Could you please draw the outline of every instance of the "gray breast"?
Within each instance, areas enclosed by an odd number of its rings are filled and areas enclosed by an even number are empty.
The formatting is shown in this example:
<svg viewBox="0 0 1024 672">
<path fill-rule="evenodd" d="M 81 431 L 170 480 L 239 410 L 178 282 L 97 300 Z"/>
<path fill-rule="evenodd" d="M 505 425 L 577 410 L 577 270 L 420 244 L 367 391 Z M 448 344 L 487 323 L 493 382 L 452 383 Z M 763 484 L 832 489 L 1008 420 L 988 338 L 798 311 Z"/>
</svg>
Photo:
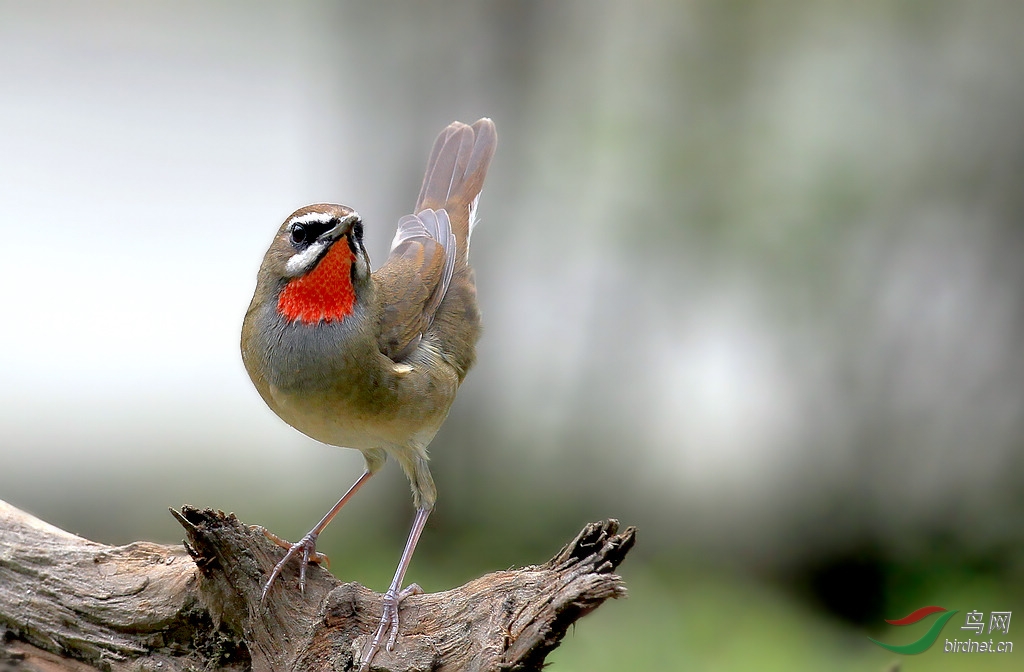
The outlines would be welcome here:
<svg viewBox="0 0 1024 672">
<path fill-rule="evenodd" d="M 259 349 L 266 363 L 266 379 L 269 384 L 281 390 L 301 389 L 305 391 L 323 390 L 344 385 L 348 377 L 364 375 L 368 358 L 375 354 L 368 351 L 366 338 L 360 338 L 365 317 L 362 307 L 356 306 L 354 313 L 342 321 L 309 325 L 298 321 L 288 322 L 270 305 L 262 309 L 256 319 L 262 323 L 258 332 L 262 341 Z"/>
</svg>

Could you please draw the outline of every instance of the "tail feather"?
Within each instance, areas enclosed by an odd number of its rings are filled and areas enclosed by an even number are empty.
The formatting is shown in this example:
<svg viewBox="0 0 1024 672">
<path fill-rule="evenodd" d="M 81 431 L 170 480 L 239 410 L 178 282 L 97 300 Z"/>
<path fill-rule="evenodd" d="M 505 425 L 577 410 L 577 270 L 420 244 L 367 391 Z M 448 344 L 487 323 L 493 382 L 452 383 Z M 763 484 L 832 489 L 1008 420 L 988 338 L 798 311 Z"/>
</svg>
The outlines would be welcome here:
<svg viewBox="0 0 1024 672">
<path fill-rule="evenodd" d="M 418 213 L 424 209 L 445 210 L 449 216 L 458 247 L 456 263 L 458 269 L 467 266 L 471 228 L 476 203 L 483 185 L 490 162 L 495 150 L 497 139 L 494 124 L 489 118 L 477 120 L 472 126 L 453 121 L 436 139 L 428 163 L 420 193 L 414 211 Z"/>
</svg>

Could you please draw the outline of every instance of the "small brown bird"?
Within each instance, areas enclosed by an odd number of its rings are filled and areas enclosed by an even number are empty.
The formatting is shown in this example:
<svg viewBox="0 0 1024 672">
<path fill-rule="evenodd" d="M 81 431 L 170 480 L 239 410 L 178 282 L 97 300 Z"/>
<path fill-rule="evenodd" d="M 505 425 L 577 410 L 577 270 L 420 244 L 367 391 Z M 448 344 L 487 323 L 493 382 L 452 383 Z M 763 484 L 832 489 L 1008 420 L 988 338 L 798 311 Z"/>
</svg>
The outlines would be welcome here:
<svg viewBox="0 0 1024 672">
<path fill-rule="evenodd" d="M 410 479 L 416 514 L 403 554 L 384 598 L 382 618 L 362 662 L 365 671 L 386 635 L 389 651 L 397 638 L 399 604 L 407 595 L 422 591 L 415 584 L 402 590 L 403 579 L 437 494 L 428 465 L 427 447 L 445 419 L 461 382 L 474 361 L 480 322 L 473 271 L 468 256 L 477 203 L 497 141 L 494 123 L 485 117 L 471 126 L 455 121 L 439 135 L 432 150 L 414 213 L 400 218 L 388 260 L 372 274 L 359 215 L 344 205 L 316 204 L 298 209 L 283 222 L 264 258 L 242 328 L 241 349 L 244 365 L 261 396 L 277 415 L 303 433 L 326 444 L 360 449 L 366 461 L 365 471 L 325 516 L 296 544 L 267 535 L 287 550 L 262 589 L 264 598 L 290 558 L 301 558 L 299 585 L 304 591 L 306 564 L 324 559 L 316 550 L 316 539 L 352 495 L 392 456 Z"/>
</svg>

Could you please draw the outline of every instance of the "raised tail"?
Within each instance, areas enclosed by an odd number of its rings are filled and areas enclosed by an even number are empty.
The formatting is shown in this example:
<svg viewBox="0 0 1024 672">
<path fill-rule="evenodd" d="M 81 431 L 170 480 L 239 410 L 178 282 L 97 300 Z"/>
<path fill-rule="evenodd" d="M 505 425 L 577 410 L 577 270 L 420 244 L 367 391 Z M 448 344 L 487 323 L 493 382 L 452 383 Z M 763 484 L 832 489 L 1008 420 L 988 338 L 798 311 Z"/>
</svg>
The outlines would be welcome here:
<svg viewBox="0 0 1024 672">
<path fill-rule="evenodd" d="M 475 221 L 476 206 L 497 142 L 495 126 L 489 118 L 482 118 L 471 126 L 457 121 L 450 124 L 437 138 L 427 163 L 427 168 L 414 211 L 418 213 L 425 209 L 444 209 L 447 213 L 458 245 L 454 271 L 458 274 L 468 263 L 470 238 Z"/>
</svg>

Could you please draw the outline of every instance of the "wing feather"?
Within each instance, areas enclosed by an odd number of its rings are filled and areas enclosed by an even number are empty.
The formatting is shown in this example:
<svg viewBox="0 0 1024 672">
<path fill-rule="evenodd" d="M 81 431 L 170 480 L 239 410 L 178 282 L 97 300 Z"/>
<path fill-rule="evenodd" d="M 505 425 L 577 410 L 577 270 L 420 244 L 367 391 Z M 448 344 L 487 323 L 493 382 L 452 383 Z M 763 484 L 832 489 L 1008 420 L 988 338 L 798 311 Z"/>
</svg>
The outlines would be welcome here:
<svg viewBox="0 0 1024 672">
<path fill-rule="evenodd" d="M 401 217 L 388 260 L 375 274 L 384 310 L 378 344 L 382 352 L 395 361 L 400 361 L 413 350 L 430 324 L 448 288 L 454 272 L 457 244 L 447 213 L 443 210 L 437 211 L 426 209 L 415 215 Z"/>
<path fill-rule="evenodd" d="M 445 333 L 446 345 L 463 370 L 471 364 L 473 344 L 479 331 L 473 275 L 468 263 L 470 235 L 475 218 L 476 205 L 497 140 L 493 122 L 485 117 L 470 125 L 455 121 L 444 129 L 435 140 L 413 214 L 400 219 L 388 259 L 374 274 L 380 301 L 384 307 L 378 344 L 382 352 L 398 362 L 413 352 L 439 312 L 443 323 L 454 310 L 461 316 L 458 328 Z"/>
</svg>

